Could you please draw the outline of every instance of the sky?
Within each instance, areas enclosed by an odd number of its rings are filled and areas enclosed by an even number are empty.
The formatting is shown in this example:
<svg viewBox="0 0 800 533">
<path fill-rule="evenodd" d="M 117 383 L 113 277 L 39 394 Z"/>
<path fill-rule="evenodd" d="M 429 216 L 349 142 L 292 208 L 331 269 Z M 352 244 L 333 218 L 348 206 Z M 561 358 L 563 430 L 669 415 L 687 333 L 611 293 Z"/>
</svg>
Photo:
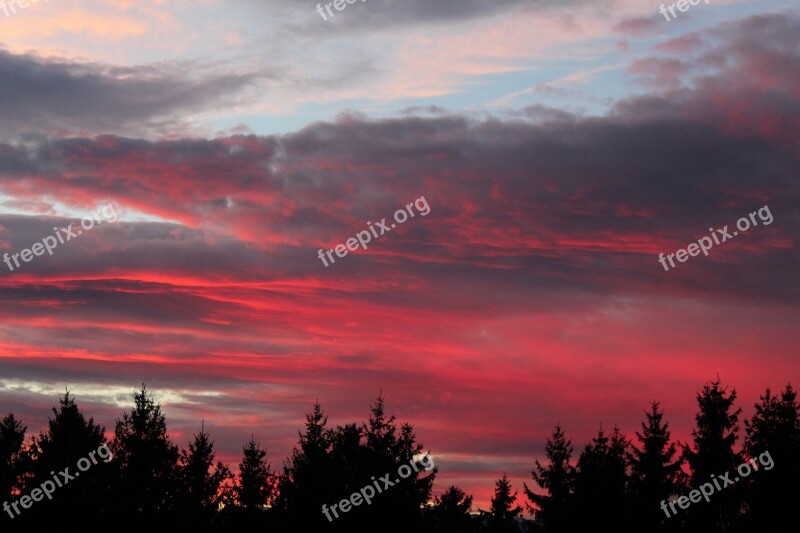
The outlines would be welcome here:
<svg viewBox="0 0 800 533">
<path fill-rule="evenodd" d="M 318 399 L 333 425 L 365 420 L 379 393 L 399 421 L 409 421 L 439 468 L 434 494 L 454 483 L 475 496 L 475 507 L 488 508 L 494 481 L 505 472 L 520 490 L 557 422 L 579 450 L 599 430 L 617 426 L 632 438 L 652 400 L 660 400 L 676 439 L 690 440 L 699 389 L 717 376 L 737 393 L 746 418 L 763 390 L 800 382 L 798 247 L 800 216 L 800 12 L 793 1 L 702 1 L 667 17 L 656 0 L 363 0 L 321 16 L 315 2 L 292 0 L 44 0 L 0 9 L 0 253 L 0 411 L 12 410 L 34 433 L 45 427 L 50 408 L 66 390 L 109 433 L 142 382 L 163 406 L 172 440 L 185 447 L 204 420 L 221 458 L 235 467 L 251 433 L 267 449 L 273 468 L 282 466 L 312 405 Z"/>
</svg>

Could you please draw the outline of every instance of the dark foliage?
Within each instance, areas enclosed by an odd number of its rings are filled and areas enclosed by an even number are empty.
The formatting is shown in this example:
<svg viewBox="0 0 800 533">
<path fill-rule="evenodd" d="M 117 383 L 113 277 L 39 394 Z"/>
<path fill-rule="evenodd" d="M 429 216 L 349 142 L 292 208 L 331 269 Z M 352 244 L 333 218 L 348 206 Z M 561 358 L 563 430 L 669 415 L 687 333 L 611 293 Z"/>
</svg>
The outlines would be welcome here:
<svg viewBox="0 0 800 533">
<path fill-rule="evenodd" d="M 265 450 L 253 438 L 244 446 L 238 476 L 216 459 L 213 440 L 203 427 L 181 451 L 168 437 L 166 419 L 144 386 L 134 392 L 132 409 L 116 421 L 113 440 L 106 444 L 104 429 L 85 417 L 68 391 L 52 411 L 47 430 L 25 441 L 26 427 L 10 413 L 0 421 L 0 488 L 5 503 L 0 518 L 12 530 L 82 524 L 81 530 L 93 531 L 115 522 L 131 526 L 177 527 L 211 531 L 274 531 L 369 532 L 380 529 L 425 533 L 598 532 L 747 532 L 792 533 L 800 529 L 794 505 L 800 498 L 800 405 L 790 384 L 777 396 L 768 388 L 745 423 L 743 446 L 738 450 L 740 408 L 736 408 L 736 395 L 717 380 L 706 384 L 697 396 L 698 407 L 691 445 L 674 442 L 659 402 L 652 402 L 632 444 L 616 426 L 609 435 L 601 429 L 572 464 L 574 448 L 559 424 L 545 443 L 545 462 L 534 461 L 533 488 L 524 483 L 526 505 L 534 520 L 526 519 L 507 475 L 496 481 L 490 511 L 474 511 L 472 497 L 454 485 L 431 499 L 437 469 L 409 424 L 400 424 L 386 412 L 383 396 L 378 397 L 366 421 L 331 427 L 321 405 L 315 402 L 295 447 L 279 472 L 272 472 Z M 706 501 L 698 496 L 703 485 L 708 489 L 725 477 L 736 481 L 716 488 Z M 47 498 L 40 488 L 53 487 Z"/>
<path fill-rule="evenodd" d="M 686 486 L 686 476 L 682 470 L 683 459 L 679 452 L 677 443 L 672 441 L 668 423 L 663 421 L 664 412 L 659 407 L 659 402 L 652 401 L 650 411 L 645 413 L 646 421 L 641 424 L 642 431 L 635 434 L 639 445 L 632 448 L 632 453 L 628 456 L 631 467 L 630 492 L 634 523 L 652 532 L 677 531 L 677 526 L 672 523 L 676 518 L 668 518 L 661 509 L 653 506 L 653 502 L 666 501 L 671 497 L 681 493 Z"/>
</svg>

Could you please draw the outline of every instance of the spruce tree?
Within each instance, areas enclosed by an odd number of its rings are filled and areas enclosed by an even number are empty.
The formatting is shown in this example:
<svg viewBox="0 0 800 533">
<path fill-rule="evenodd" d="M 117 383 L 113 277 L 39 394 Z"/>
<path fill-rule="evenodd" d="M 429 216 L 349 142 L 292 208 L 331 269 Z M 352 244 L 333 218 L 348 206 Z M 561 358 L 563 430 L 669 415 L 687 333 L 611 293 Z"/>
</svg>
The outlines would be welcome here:
<svg viewBox="0 0 800 533">
<path fill-rule="evenodd" d="M 472 518 L 470 514 L 472 506 L 473 498 L 457 487 L 452 485 L 440 496 L 435 496 L 433 504 L 426 512 L 430 530 L 438 533 L 461 532 L 469 532 L 472 528 Z"/>
<path fill-rule="evenodd" d="M 517 490 L 512 495 L 511 488 L 511 484 L 505 472 L 495 483 L 495 492 L 491 502 L 491 507 L 487 517 L 488 527 L 488 533 L 511 533 L 518 531 L 517 519 L 522 512 L 522 507 L 515 505 L 517 498 Z"/>
<path fill-rule="evenodd" d="M 315 402 L 311 413 L 305 415 L 305 432 L 298 432 L 299 440 L 298 445 L 294 447 L 278 481 L 278 494 L 275 500 L 275 508 L 278 513 L 279 528 L 302 528 L 318 530 L 328 526 L 328 522 L 321 511 L 322 505 L 338 502 L 343 496 L 337 489 L 331 456 L 331 431 L 326 427 L 328 418 L 325 414 L 319 402 Z"/>
<path fill-rule="evenodd" d="M 630 529 L 627 507 L 627 458 L 629 442 L 616 426 L 610 437 L 601 429 L 591 443 L 585 447 L 578 460 L 574 489 L 575 527 L 581 531 L 590 529 L 626 531 Z"/>
<path fill-rule="evenodd" d="M 194 434 L 194 441 L 190 442 L 188 450 L 182 449 L 180 453 L 178 472 L 182 491 L 181 508 L 187 520 L 202 524 L 207 524 L 213 520 L 219 507 L 231 503 L 230 482 L 233 477 L 228 466 L 220 462 L 214 463 L 216 455 L 213 449 L 213 443 L 202 425 L 200 433 Z"/>
<path fill-rule="evenodd" d="M 573 448 L 571 440 L 567 439 L 559 423 L 551 436 L 546 440 L 545 453 L 549 463 L 545 467 L 536 459 L 535 467 L 531 474 L 535 483 L 541 488 L 547 491 L 548 495 L 542 495 L 532 492 L 525 483 L 524 490 L 527 498 L 537 507 L 529 506 L 536 518 L 544 523 L 550 532 L 557 533 L 570 531 L 571 519 L 571 502 L 574 485 L 575 467 L 570 464 Z"/>
<path fill-rule="evenodd" d="M 360 489 L 365 484 L 370 483 L 369 476 L 373 475 L 371 457 L 363 442 L 365 437 L 363 427 L 355 422 L 342 426 L 338 426 L 330 432 L 330 456 L 332 472 L 335 480 L 332 484 L 339 493 L 349 494 Z"/>
<path fill-rule="evenodd" d="M 239 505 L 251 510 L 262 509 L 267 505 L 272 494 L 273 475 L 266 459 L 267 453 L 254 440 L 251 435 L 251 440 L 243 449 L 243 457 L 239 467 L 238 482 L 236 486 L 236 494 Z"/>
<path fill-rule="evenodd" d="M 420 461 L 420 456 L 424 456 L 422 444 L 418 442 L 412 426 L 405 422 L 398 427 L 395 415 L 386 415 L 383 395 L 379 395 L 371 409 L 369 419 L 362 427 L 364 441 L 356 469 L 359 473 L 353 480 L 353 489 L 356 490 L 371 483 L 373 476 L 377 477 L 389 474 L 393 485 L 383 490 L 369 507 L 358 513 L 365 520 L 377 520 L 391 512 L 396 527 L 410 529 L 420 527 L 422 509 L 429 501 L 436 473 L 431 456 L 424 459 L 427 468 Z M 405 473 L 405 479 L 399 474 L 401 468 Z"/>
<path fill-rule="evenodd" d="M 6 501 L 11 498 L 12 491 L 18 488 L 23 474 L 24 462 L 23 445 L 27 428 L 14 417 L 13 413 L 10 413 L 0 421 L 0 500 Z"/>
<path fill-rule="evenodd" d="M 50 516 L 59 515 L 66 519 L 84 515 L 89 512 L 99 516 L 106 512 L 108 505 L 109 468 L 107 463 L 97 457 L 98 449 L 106 443 L 104 428 L 95 424 L 93 418 L 86 419 L 68 390 L 59 401 L 59 408 L 52 408 L 53 416 L 48 422 L 48 429 L 31 442 L 32 473 L 26 480 L 24 492 L 29 493 L 46 481 L 54 479 L 54 474 L 69 469 L 67 473 L 72 479 L 58 477 L 65 482 L 63 487 L 58 487 L 58 497 L 38 502 L 35 513 L 27 513 L 26 520 L 46 519 Z M 82 459 L 90 462 L 89 468 L 82 472 L 78 471 L 77 462 Z M 88 460 L 90 453 L 95 454 L 97 465 Z"/>
<path fill-rule="evenodd" d="M 653 401 L 650 406 L 650 411 L 645 413 L 647 421 L 641 424 L 642 431 L 635 433 L 640 447 L 633 447 L 630 459 L 632 471 L 631 490 L 636 523 L 640 530 L 655 531 L 667 531 L 672 530 L 679 519 L 673 516 L 667 517 L 665 513 L 654 505 L 681 493 L 685 485 L 685 477 L 682 470 L 683 461 L 679 453 L 677 443 L 671 441 L 671 434 L 668 423 L 663 421 L 664 412 L 660 408 L 659 402 Z"/>
<path fill-rule="evenodd" d="M 385 414 L 383 397 L 379 396 L 368 421 L 360 425 L 349 424 L 330 430 L 326 428 L 327 418 L 317 402 L 312 413 L 307 415 L 305 432 L 299 434 L 299 445 L 295 448 L 280 477 L 278 495 L 274 501 L 281 527 L 300 527 L 317 530 L 353 531 L 366 523 L 377 523 L 392 515 L 392 524 L 399 529 L 415 529 L 421 526 L 422 509 L 429 499 L 436 470 L 431 457 L 422 454 L 422 444 L 417 442 L 412 426 L 404 424 L 398 427 L 394 416 Z M 369 505 L 360 504 L 356 512 L 332 512 L 329 507 L 367 486 L 372 486 L 375 493 Z M 388 475 L 388 484 L 377 480 Z M 328 513 L 322 512 L 324 505 Z"/>
<path fill-rule="evenodd" d="M 169 439 L 165 417 L 143 384 L 141 388 L 133 393 L 134 405 L 131 411 L 116 421 L 114 436 L 111 446 L 116 477 L 113 490 L 115 512 L 121 517 L 130 520 L 137 517 L 147 524 L 158 516 L 162 518 L 174 508 L 177 495 L 177 471 L 178 449 Z"/>
<path fill-rule="evenodd" d="M 755 406 L 755 413 L 750 421 L 745 421 L 746 430 L 745 453 L 759 468 L 748 476 L 748 490 L 746 498 L 748 505 L 748 527 L 779 533 L 797 530 L 797 520 L 794 505 L 800 498 L 800 489 L 797 482 L 800 477 L 800 407 L 797 401 L 797 393 L 788 384 L 780 396 L 774 396 L 768 387 L 765 394 Z"/>
<path fill-rule="evenodd" d="M 722 387 L 719 379 L 706 384 L 701 392 L 697 394 L 699 410 L 696 416 L 696 428 L 692 431 L 694 448 L 684 444 L 684 455 L 692 469 L 691 486 L 697 488 L 719 476 L 729 473 L 732 480 L 737 475 L 735 470 L 742 460 L 741 456 L 733 450 L 738 437 L 740 409 L 733 409 L 737 395 L 734 388 L 729 394 L 726 387 Z M 735 485 L 716 492 L 710 502 L 692 506 L 687 514 L 690 522 L 695 529 L 705 529 L 709 531 L 721 531 L 731 528 L 739 515 L 740 488 Z"/>
</svg>

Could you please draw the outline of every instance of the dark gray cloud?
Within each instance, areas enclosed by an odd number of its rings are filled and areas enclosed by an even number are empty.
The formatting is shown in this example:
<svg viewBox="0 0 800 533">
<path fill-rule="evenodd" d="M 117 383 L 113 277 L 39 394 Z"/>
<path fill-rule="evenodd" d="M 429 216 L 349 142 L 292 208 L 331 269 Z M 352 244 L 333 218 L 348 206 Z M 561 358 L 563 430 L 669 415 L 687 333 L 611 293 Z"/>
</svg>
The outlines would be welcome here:
<svg viewBox="0 0 800 533">
<path fill-rule="evenodd" d="M 476 121 L 437 110 L 436 116 L 375 120 L 350 114 L 333 123 L 315 123 L 295 133 L 272 137 L 238 136 L 213 140 L 148 141 L 110 136 L 51 140 L 32 147 L 0 145 L 0 184 L 34 201 L 42 189 L 73 202 L 105 195 L 119 202 L 196 228 L 196 235 L 152 226 L 153 238 L 139 239 L 123 226 L 108 229 L 126 246 L 45 262 L 30 268 L 101 273 L 121 261 L 135 269 L 154 264 L 182 276 L 191 276 L 198 263 L 213 280 L 233 274 L 237 279 L 262 280 L 314 274 L 320 266 L 314 259 L 317 248 L 342 242 L 371 222 L 425 194 L 433 212 L 423 223 L 409 223 L 377 247 L 383 252 L 338 265 L 330 276 L 376 276 L 399 258 L 416 261 L 413 273 L 442 287 L 487 287 L 478 298 L 457 291 L 427 300 L 426 305 L 445 309 L 458 299 L 458 305 L 484 309 L 528 306 L 533 293 L 544 308 L 555 298 L 568 305 L 571 295 L 668 290 L 723 292 L 729 297 L 786 301 L 798 297 L 800 287 L 778 276 L 753 275 L 764 269 L 787 270 L 796 259 L 792 229 L 800 199 L 796 179 L 798 128 L 797 80 L 784 74 L 800 53 L 788 33 L 796 21 L 758 17 L 710 32 L 706 47 L 685 61 L 695 72 L 686 91 L 635 97 L 619 102 L 607 117 L 582 117 L 540 107 L 526 108 L 517 119 Z M 657 253 L 669 253 L 767 204 L 776 220 L 729 244 L 727 249 L 690 266 L 704 276 L 726 270 L 698 288 L 692 277 L 658 278 Z M 414 296 L 374 292 L 358 296 L 373 302 L 402 297 L 401 305 L 415 305 Z M 18 237 L 10 220 L 4 237 L 17 249 L 34 236 Z M 726 64 L 700 69 L 724 48 Z M 226 238 L 211 242 L 202 228 L 211 225 Z M 758 39 L 775 25 L 780 41 Z M 496 286 L 516 287 L 512 295 L 487 289 Z M 722 98 L 719 79 L 731 79 Z"/>
<path fill-rule="evenodd" d="M 0 49 L 0 121 L 3 125 L 2 137 L 12 138 L 25 133 L 43 133 L 66 132 L 75 134 L 134 131 L 143 131 L 181 122 L 179 114 L 233 102 L 232 98 L 241 90 L 258 79 L 260 75 L 254 74 L 241 75 L 218 72 L 214 68 L 191 62 L 179 62 L 129 67 L 118 67 L 94 63 L 80 63 L 57 59 L 47 59 L 31 54 L 16 55 Z"/>
<path fill-rule="evenodd" d="M 291 32 L 307 35 L 338 35 L 366 31 L 373 31 L 408 26 L 438 25 L 489 17 L 527 6 L 543 13 L 559 13 L 568 14 L 577 7 L 589 3 L 585 0 L 434 0 L 356 0 L 339 12 L 331 5 L 332 18 L 324 11 L 326 20 L 316 12 L 317 3 L 326 6 L 330 1 L 292 0 L 282 0 L 266 3 L 255 0 L 231 0 L 266 17 L 275 17 L 277 12 L 282 19 L 293 21 L 282 29 Z M 612 5 L 608 0 L 601 0 L 601 4 Z"/>
</svg>

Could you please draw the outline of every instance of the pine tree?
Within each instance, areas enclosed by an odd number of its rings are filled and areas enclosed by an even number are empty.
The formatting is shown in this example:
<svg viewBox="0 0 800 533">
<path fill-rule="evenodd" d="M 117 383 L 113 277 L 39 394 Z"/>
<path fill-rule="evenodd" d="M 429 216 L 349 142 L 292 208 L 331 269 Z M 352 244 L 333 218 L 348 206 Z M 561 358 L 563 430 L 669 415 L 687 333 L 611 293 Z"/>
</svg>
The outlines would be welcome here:
<svg viewBox="0 0 800 533">
<path fill-rule="evenodd" d="M 575 479 L 574 502 L 576 513 L 576 528 L 581 531 L 590 529 L 626 531 L 630 529 L 627 511 L 627 458 L 629 442 L 616 426 L 610 437 L 601 429 L 591 443 L 585 447 L 578 461 Z"/>
<path fill-rule="evenodd" d="M 573 450 L 572 442 L 566 438 L 560 424 L 555 427 L 553 435 L 546 440 L 545 453 L 548 460 L 548 465 L 544 466 L 536 459 L 535 468 L 531 473 L 534 481 L 541 488 L 548 491 L 548 495 L 537 494 L 532 491 L 524 483 L 524 491 L 527 497 L 538 509 L 529 504 L 529 508 L 535 513 L 535 517 L 543 522 L 551 533 L 557 533 L 570 531 L 570 508 L 574 484 L 575 468 L 570 463 Z"/>
<path fill-rule="evenodd" d="M 48 480 L 52 480 L 54 476 L 53 472 L 62 472 L 66 467 L 73 476 L 60 491 L 58 497 L 38 503 L 35 517 L 44 519 L 51 515 L 59 515 L 65 518 L 81 516 L 88 512 L 100 515 L 105 512 L 108 506 L 108 465 L 101 460 L 94 464 L 79 477 L 77 466 L 78 460 L 87 459 L 90 453 L 97 454 L 97 450 L 106 443 L 104 435 L 104 428 L 95 424 L 92 418 L 86 419 L 76 403 L 67 390 L 63 398 L 59 399 L 59 408 L 52 408 L 53 417 L 49 419 L 47 431 L 34 438 L 31 444 L 32 469 L 31 476 L 26 479 L 24 492 L 30 492 Z"/>
<path fill-rule="evenodd" d="M 305 433 L 298 432 L 299 441 L 283 470 L 278 482 L 278 494 L 275 500 L 275 507 L 278 512 L 279 528 L 301 528 L 319 530 L 327 526 L 328 522 L 320 511 L 322 505 L 339 501 L 342 497 L 338 489 L 331 456 L 331 431 L 326 428 L 328 419 L 319 403 L 315 401 L 311 414 L 306 414 Z"/>
<path fill-rule="evenodd" d="M 233 477 L 228 466 L 218 462 L 214 464 L 216 454 L 213 449 L 213 443 L 202 425 L 200 433 L 194 435 L 194 441 L 190 442 L 188 451 L 181 449 L 178 468 L 182 491 L 181 506 L 187 518 L 200 523 L 206 523 L 210 522 L 221 505 L 230 504 L 230 493 L 229 484 Z"/>
<path fill-rule="evenodd" d="M 392 457 L 396 452 L 396 447 L 397 439 L 396 432 L 395 415 L 386 416 L 384 404 L 385 398 L 379 395 L 374 406 L 371 407 L 371 415 L 368 421 L 364 426 L 366 438 L 366 446 L 378 456 Z"/>
<path fill-rule="evenodd" d="M 327 419 L 317 402 L 312 413 L 307 415 L 305 432 L 299 434 L 299 442 L 280 477 L 278 495 L 275 500 L 280 527 L 302 527 L 307 529 L 351 531 L 365 523 L 376 523 L 392 515 L 392 524 L 401 529 L 418 528 L 421 522 L 422 509 L 429 499 L 436 470 L 430 457 L 422 454 L 423 445 L 417 442 L 412 426 L 404 424 L 398 428 L 395 417 L 385 414 L 383 398 L 379 397 L 371 412 L 370 420 L 360 425 L 350 424 L 330 430 L 326 429 Z M 389 474 L 389 487 L 382 484 L 369 505 L 360 505 L 357 513 L 322 514 L 322 509 L 363 488 L 378 483 L 377 478 Z"/>
<path fill-rule="evenodd" d="M 515 505 L 517 498 L 517 490 L 512 495 L 510 481 L 505 473 L 495 483 L 495 492 L 491 502 L 491 507 L 487 517 L 488 521 L 488 531 L 491 533 L 508 533 L 517 531 L 518 528 L 516 520 L 522 512 L 522 507 Z"/>
<path fill-rule="evenodd" d="M 467 532 L 471 530 L 472 522 L 471 512 L 473 497 L 452 484 L 441 496 L 435 496 L 433 505 L 425 511 L 429 521 L 429 527 L 431 531 L 443 533 L 455 532 Z"/>
<path fill-rule="evenodd" d="M 337 490 L 344 491 L 345 494 L 357 491 L 366 483 L 365 476 L 374 475 L 366 473 L 371 470 L 370 456 L 363 442 L 365 437 L 363 427 L 355 422 L 342 426 L 338 426 L 330 432 L 330 459 L 336 481 Z"/>
<path fill-rule="evenodd" d="M 639 530 L 656 531 L 668 530 L 677 519 L 673 517 L 668 517 L 659 509 L 654 508 L 653 502 L 666 502 L 668 498 L 679 493 L 685 485 L 684 475 L 681 468 L 683 461 L 678 452 L 678 445 L 672 441 L 668 423 L 663 422 L 664 411 L 659 409 L 659 402 L 653 401 L 650 406 L 650 411 L 645 413 L 648 422 L 641 424 L 642 432 L 635 432 L 640 448 L 634 448 L 630 456 L 632 470 L 631 491 L 633 498 L 635 517 Z"/>
<path fill-rule="evenodd" d="M 162 516 L 174 508 L 177 492 L 177 471 L 178 449 L 168 438 L 166 420 L 159 405 L 155 403 L 143 384 L 140 390 L 133 392 L 134 406 L 130 413 L 124 413 L 122 419 L 117 419 L 111 449 L 113 453 L 113 463 L 116 467 L 116 479 L 113 485 L 113 490 L 116 513 L 128 520 L 136 516 L 146 523 L 155 519 L 156 514 Z"/>
<path fill-rule="evenodd" d="M 4 501 L 9 500 L 13 490 L 19 487 L 24 466 L 23 445 L 27 428 L 21 422 L 16 420 L 12 412 L 0 420 L 0 500 Z"/>
<path fill-rule="evenodd" d="M 624 491 L 628 486 L 630 479 L 628 471 L 630 465 L 629 460 L 631 445 L 631 441 L 620 431 L 619 427 L 615 426 L 612 431 L 610 438 L 609 449 L 610 475 L 612 485 L 618 489 Z"/>
<path fill-rule="evenodd" d="M 419 528 L 422 509 L 429 501 L 436 473 L 429 455 L 425 460 L 426 464 L 430 459 L 429 468 L 423 468 L 418 457 L 423 456 L 423 445 L 417 442 L 412 425 L 405 423 L 398 428 L 394 414 L 387 417 L 383 396 L 379 395 L 375 404 L 371 407 L 369 420 L 363 424 L 364 444 L 360 456 L 356 461 L 361 464 L 355 469 L 358 473 L 353 480 L 353 491 L 371 483 L 371 477 L 390 473 L 394 484 L 378 496 L 369 507 L 360 513 L 367 520 L 379 520 L 381 516 L 391 513 L 396 526 L 404 529 Z M 403 480 L 398 472 L 401 468 L 408 472 Z"/>
<path fill-rule="evenodd" d="M 748 477 L 749 488 L 746 500 L 748 504 L 748 521 L 751 528 L 780 533 L 798 530 L 793 506 L 800 498 L 800 490 L 796 481 L 800 478 L 800 407 L 797 401 L 797 393 L 788 384 L 779 397 L 773 396 L 768 388 L 755 407 L 755 413 L 750 421 L 746 421 L 745 454 L 758 465 L 758 470 Z"/>
<path fill-rule="evenodd" d="M 239 466 L 239 474 L 236 489 L 237 498 L 239 505 L 252 510 L 265 508 L 272 494 L 273 475 L 266 459 L 266 450 L 261 449 L 251 436 L 251 440 L 243 450 L 243 458 Z"/>
<path fill-rule="evenodd" d="M 710 481 L 712 477 L 731 473 L 731 478 L 735 473 L 735 468 L 741 463 L 742 457 L 734 451 L 734 446 L 738 438 L 740 409 L 734 409 L 736 394 L 735 388 L 728 394 L 719 379 L 706 384 L 703 389 L 697 396 L 699 411 L 696 415 L 696 427 L 693 431 L 694 449 L 684 444 L 684 455 L 692 469 L 691 486 L 697 487 Z M 725 530 L 733 525 L 739 510 L 739 494 L 738 487 L 734 486 L 718 492 L 708 504 L 692 506 L 689 514 L 690 522 L 697 529 L 703 528 L 709 531 Z"/>
</svg>

